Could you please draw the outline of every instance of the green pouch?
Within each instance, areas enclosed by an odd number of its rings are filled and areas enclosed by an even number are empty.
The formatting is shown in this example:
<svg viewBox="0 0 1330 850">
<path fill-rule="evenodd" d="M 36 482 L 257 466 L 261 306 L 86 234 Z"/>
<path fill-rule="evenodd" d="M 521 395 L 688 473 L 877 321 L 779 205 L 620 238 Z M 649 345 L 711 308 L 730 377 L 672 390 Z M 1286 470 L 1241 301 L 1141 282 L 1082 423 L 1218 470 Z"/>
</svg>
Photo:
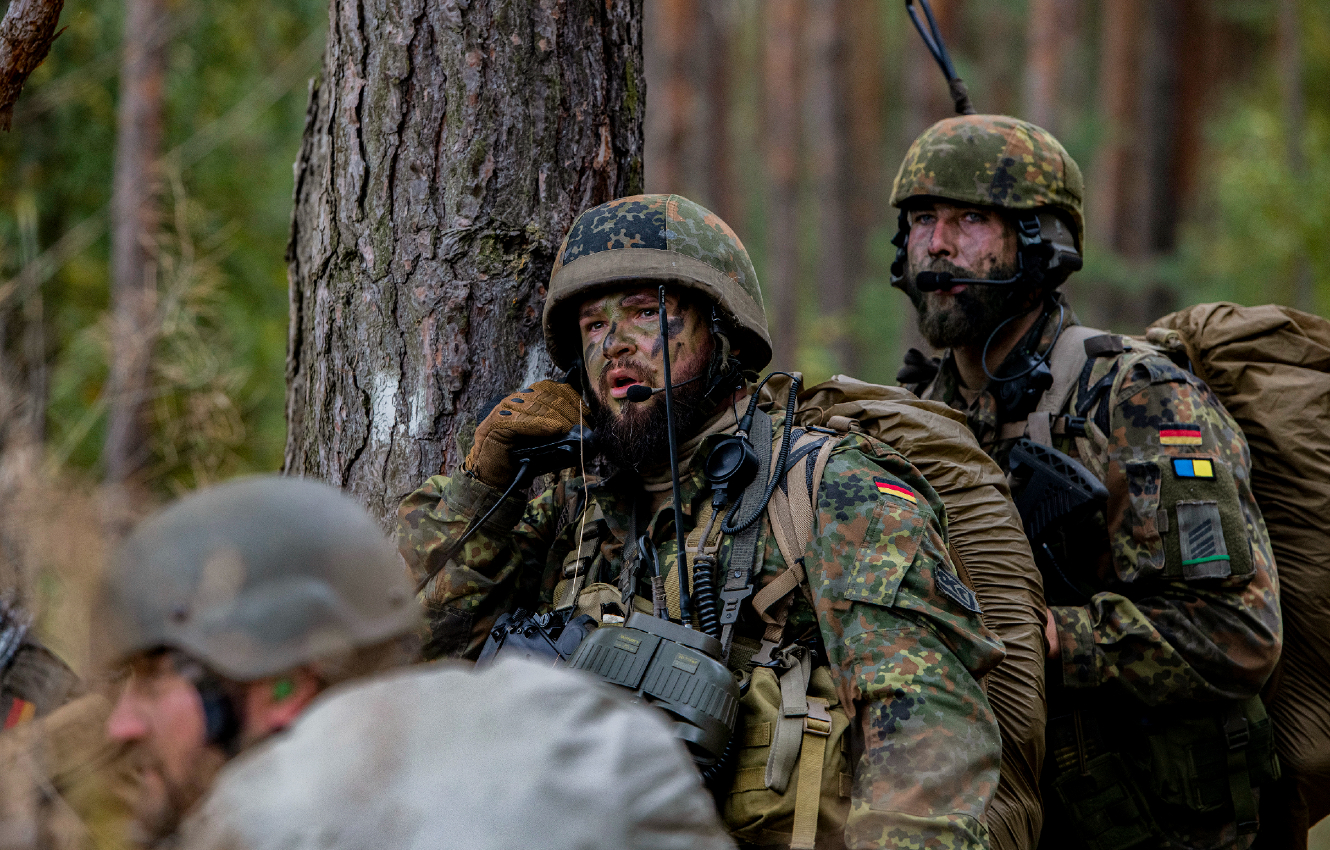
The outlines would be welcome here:
<svg viewBox="0 0 1330 850">
<path fill-rule="evenodd" d="M 1148 761 L 1153 793 L 1163 802 L 1201 813 L 1217 811 L 1229 805 L 1235 795 L 1250 796 L 1241 789 L 1244 784 L 1249 789 L 1278 778 L 1279 768 L 1274 749 L 1271 725 L 1260 699 L 1255 697 L 1238 706 L 1230 706 L 1227 711 L 1169 720 L 1161 731 L 1148 736 L 1149 757 Z M 1241 774 L 1244 770 L 1249 784 L 1241 782 Z M 1235 790 L 1233 781 L 1240 780 Z"/>
<path fill-rule="evenodd" d="M 1125 766 L 1118 754 L 1109 752 L 1087 760 L 1084 773 L 1074 769 L 1064 772 L 1054 780 L 1054 788 L 1085 846 L 1091 850 L 1126 850 L 1156 839 L 1160 834 L 1139 791 L 1130 779 Z"/>
<path fill-rule="evenodd" d="M 767 666 L 753 669 L 751 684 L 740 705 L 740 722 L 735 734 L 742 746 L 739 750 L 734 781 L 722 808 L 723 820 L 735 839 L 745 846 L 790 845 L 799 776 L 797 762 L 783 793 L 767 787 L 764 778 L 775 737 L 774 732 L 782 713 L 782 694 L 776 672 Z M 817 831 L 820 838 L 832 843 L 840 842 L 848 813 L 851 791 L 851 774 L 846 751 L 846 736 L 851 722 L 840 705 L 829 670 L 825 667 L 815 667 L 809 680 L 808 695 L 827 699 L 831 722 L 831 730 L 824 753 Z"/>
</svg>

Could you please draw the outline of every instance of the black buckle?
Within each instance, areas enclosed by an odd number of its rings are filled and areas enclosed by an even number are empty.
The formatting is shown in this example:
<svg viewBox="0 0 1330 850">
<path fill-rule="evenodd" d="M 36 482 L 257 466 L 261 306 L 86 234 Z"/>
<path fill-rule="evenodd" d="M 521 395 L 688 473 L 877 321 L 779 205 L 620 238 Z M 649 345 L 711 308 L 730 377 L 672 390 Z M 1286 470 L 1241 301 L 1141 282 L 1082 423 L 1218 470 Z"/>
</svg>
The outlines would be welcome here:
<svg viewBox="0 0 1330 850">
<path fill-rule="evenodd" d="M 1233 751 L 1246 748 L 1250 740 L 1250 731 L 1247 719 L 1242 714 L 1235 714 L 1227 719 L 1224 724 L 1224 732 L 1229 751 Z"/>
</svg>

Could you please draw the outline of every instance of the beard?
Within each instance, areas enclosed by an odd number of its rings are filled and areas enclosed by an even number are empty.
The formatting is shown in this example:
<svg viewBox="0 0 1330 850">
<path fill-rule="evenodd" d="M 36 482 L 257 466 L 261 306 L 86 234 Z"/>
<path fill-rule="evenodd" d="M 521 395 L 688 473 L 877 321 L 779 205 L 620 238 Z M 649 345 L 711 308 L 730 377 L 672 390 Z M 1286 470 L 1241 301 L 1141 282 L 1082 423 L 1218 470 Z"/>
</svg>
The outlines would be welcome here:
<svg viewBox="0 0 1330 850">
<path fill-rule="evenodd" d="M 598 399 L 610 397 L 607 375 L 610 368 L 632 367 L 636 364 L 616 360 L 607 367 L 599 382 L 599 394 L 593 407 L 593 426 L 599 440 L 601 454 L 617 469 L 640 471 L 668 464 L 668 420 L 663 392 L 656 394 L 648 401 L 640 403 L 625 402 L 618 414 Z M 682 442 L 707 420 L 712 410 L 706 401 L 707 381 L 705 377 L 675 388 L 672 394 L 677 439 Z M 693 377 L 696 371 L 672 375 L 674 385 Z M 640 368 L 640 374 L 649 374 L 650 370 Z M 705 361 L 700 368 L 706 370 Z"/>
<path fill-rule="evenodd" d="M 226 761 L 226 757 L 212 746 L 196 754 L 182 777 L 174 777 L 146 743 L 137 743 L 129 756 L 135 768 L 135 788 L 132 831 L 137 842 L 150 847 L 175 834 L 184 818 L 211 787 L 213 779 Z"/>
<path fill-rule="evenodd" d="M 921 292 L 915 282 L 916 271 L 911 269 L 902 287 L 917 309 L 919 331 L 935 349 L 945 349 L 970 344 L 979 344 L 1003 321 L 1017 312 L 1024 300 L 1014 298 L 1010 287 L 971 285 L 955 295 L 938 292 Z M 955 277 L 1000 280 L 1012 277 L 1016 272 L 1015 266 L 994 267 L 983 277 L 946 260 L 938 259 L 919 271 L 947 272 Z"/>
</svg>

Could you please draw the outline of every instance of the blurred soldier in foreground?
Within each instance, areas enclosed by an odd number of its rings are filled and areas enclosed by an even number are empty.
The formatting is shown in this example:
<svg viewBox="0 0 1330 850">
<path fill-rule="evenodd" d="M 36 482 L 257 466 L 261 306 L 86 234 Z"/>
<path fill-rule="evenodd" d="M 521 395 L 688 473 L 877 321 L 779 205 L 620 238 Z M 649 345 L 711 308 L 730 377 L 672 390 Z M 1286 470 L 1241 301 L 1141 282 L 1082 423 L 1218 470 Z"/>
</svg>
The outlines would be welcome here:
<svg viewBox="0 0 1330 850">
<path fill-rule="evenodd" d="M 1249 449 L 1238 426 L 1205 384 L 1147 343 L 1081 327 L 1057 287 L 1081 265 L 1083 180 L 1075 162 L 1047 131 L 1009 117 L 968 115 L 939 121 L 913 143 L 896 178 L 891 202 L 901 210 L 893 280 L 917 306 L 922 335 L 945 355 L 938 362 L 912 350 L 899 379 L 923 398 L 940 400 L 963 412 L 982 447 L 1012 475 L 1014 497 L 1045 578 L 1048 612 L 1049 763 L 1045 766 L 1045 846 L 1122 850 L 1132 847 L 1247 847 L 1255 834 L 1258 787 L 1276 774 L 1269 723 L 1257 695 L 1279 656 L 1281 631 L 1276 579 L 1268 535 L 1251 491 Z"/>
<path fill-rule="evenodd" d="M 974 849 L 989 846 L 982 818 L 998 779 L 999 740 L 994 716 L 976 679 L 1002 659 L 1001 643 L 983 625 L 973 593 L 961 583 L 949 554 L 941 499 L 910 461 L 885 443 L 854 431 L 792 429 L 795 397 L 791 391 L 781 428 L 779 402 L 760 410 L 748 374 L 767 366 L 772 349 L 756 275 L 739 237 L 713 213 L 677 195 L 645 195 L 618 199 L 586 211 L 575 221 L 557 256 L 542 321 L 553 363 L 570 372 L 568 383 L 541 381 L 504 399 L 479 425 L 462 471 L 432 478 L 399 508 L 398 543 L 426 593 L 433 650 L 474 658 L 524 610 L 539 612 L 545 625 L 579 613 L 602 623 L 568 661 L 651 696 L 670 712 L 721 801 L 726 824 L 745 846 Z M 577 436 L 583 424 L 593 424 L 613 474 L 603 480 L 569 474 L 531 501 L 517 491 L 523 447 Z M 645 679 L 629 674 L 650 664 Z"/>
<path fill-rule="evenodd" d="M 402 662 L 420 613 L 396 555 L 361 506 L 325 484 L 260 476 L 196 492 L 138 527 L 122 546 L 105 582 L 103 601 L 110 652 L 128 676 L 107 725 L 110 736 L 133 745 L 141 784 L 137 812 L 144 843 L 160 846 L 246 850 L 265 848 L 681 848 L 730 846 L 686 757 L 663 721 L 588 678 L 512 660 L 480 674 L 452 666 L 417 667 L 366 677 Z"/>
</svg>

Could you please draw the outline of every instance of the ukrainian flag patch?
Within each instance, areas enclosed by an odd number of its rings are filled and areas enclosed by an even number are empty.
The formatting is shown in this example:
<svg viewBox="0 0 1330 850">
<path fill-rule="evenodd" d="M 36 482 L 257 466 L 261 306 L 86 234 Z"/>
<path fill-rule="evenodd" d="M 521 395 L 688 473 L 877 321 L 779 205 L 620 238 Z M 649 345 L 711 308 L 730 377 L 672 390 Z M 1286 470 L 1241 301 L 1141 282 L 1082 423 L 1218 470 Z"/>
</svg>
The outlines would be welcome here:
<svg viewBox="0 0 1330 850">
<path fill-rule="evenodd" d="M 1196 478 L 1211 479 L 1215 477 L 1212 461 L 1207 459 L 1190 459 L 1174 458 L 1172 463 L 1176 478 Z"/>
<path fill-rule="evenodd" d="M 917 504 L 917 499 L 912 491 L 905 487 L 888 482 L 878 478 L 874 478 L 874 482 L 879 492 L 902 499 L 912 504 Z"/>
<path fill-rule="evenodd" d="M 1174 425 L 1160 428 L 1160 445 L 1201 445 L 1203 441 L 1202 433 L 1199 427 L 1179 425 Z"/>
</svg>

